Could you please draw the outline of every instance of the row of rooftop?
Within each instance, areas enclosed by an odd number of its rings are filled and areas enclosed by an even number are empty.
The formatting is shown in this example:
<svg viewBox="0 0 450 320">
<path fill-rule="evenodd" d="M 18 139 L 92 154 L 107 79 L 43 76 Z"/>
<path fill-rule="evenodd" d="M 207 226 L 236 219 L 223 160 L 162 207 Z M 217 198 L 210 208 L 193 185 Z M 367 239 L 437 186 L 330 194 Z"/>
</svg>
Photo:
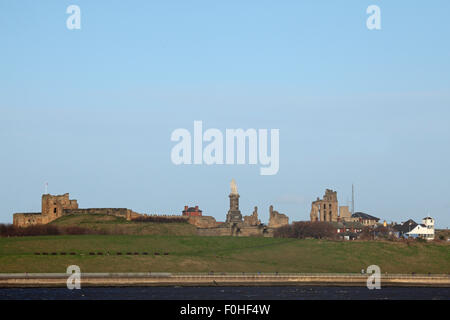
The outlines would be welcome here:
<svg viewBox="0 0 450 320">
<path fill-rule="evenodd" d="M 382 224 L 379 218 L 366 213 L 360 212 L 351 213 L 348 206 L 338 206 L 337 192 L 327 188 L 322 199 L 318 198 L 311 204 L 310 220 L 313 222 L 317 221 L 330 222 L 336 229 L 338 233 L 344 232 L 348 233 L 347 238 L 356 238 L 365 226 L 372 227 L 382 226 L 391 228 L 393 236 L 407 238 L 423 238 L 427 240 L 432 240 L 435 238 L 434 219 L 428 216 L 422 219 L 422 224 L 417 223 L 411 219 L 405 222 L 398 224 L 393 222 L 388 225 L 385 220 Z"/>
</svg>

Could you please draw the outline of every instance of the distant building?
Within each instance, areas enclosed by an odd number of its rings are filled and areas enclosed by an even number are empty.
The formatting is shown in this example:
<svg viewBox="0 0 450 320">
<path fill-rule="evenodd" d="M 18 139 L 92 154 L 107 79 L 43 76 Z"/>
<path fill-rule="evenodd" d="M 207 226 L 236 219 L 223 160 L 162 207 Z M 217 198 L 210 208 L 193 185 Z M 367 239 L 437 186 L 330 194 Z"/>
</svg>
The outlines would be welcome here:
<svg viewBox="0 0 450 320">
<path fill-rule="evenodd" d="M 434 221 L 434 219 L 430 217 L 426 217 L 422 219 L 422 224 L 418 224 L 414 229 L 407 233 L 408 236 L 415 238 L 422 238 L 428 240 L 434 240 L 435 236 Z"/>
<path fill-rule="evenodd" d="M 356 222 L 360 222 L 362 225 L 367 226 L 373 226 L 377 224 L 380 219 L 378 218 L 362 212 L 357 212 L 353 214 L 352 213 L 351 219 L 352 217 L 352 221 Z"/>
<path fill-rule="evenodd" d="M 361 223 L 357 222 L 343 221 L 341 222 L 331 222 L 331 224 L 334 228 L 336 230 L 336 234 L 341 237 L 345 240 L 354 240 L 358 238 L 364 227 Z"/>
<path fill-rule="evenodd" d="M 192 207 L 185 206 L 183 212 L 182 210 L 182 215 L 185 216 L 191 217 L 192 216 L 202 216 L 202 210 L 200 210 L 198 206 Z"/>
<path fill-rule="evenodd" d="M 407 238 L 408 236 L 407 234 L 415 228 L 418 224 L 414 221 L 411 219 L 407 220 L 407 221 L 400 224 L 395 224 L 393 227 L 395 234 L 398 238 L 402 238 L 403 237 Z"/>
<path fill-rule="evenodd" d="M 348 206 L 338 206 L 337 192 L 330 189 L 326 189 L 323 198 L 321 199 L 318 197 L 311 205 L 310 220 L 313 222 L 317 221 L 328 222 L 351 221 L 351 215 Z"/>
<path fill-rule="evenodd" d="M 395 230 L 397 237 L 410 238 L 422 238 L 428 240 L 434 240 L 435 236 L 435 227 L 434 229 L 435 222 L 433 218 L 427 216 L 422 219 L 422 224 L 418 224 L 411 219 L 403 223 L 398 225 L 394 225 L 393 229 Z"/>
</svg>

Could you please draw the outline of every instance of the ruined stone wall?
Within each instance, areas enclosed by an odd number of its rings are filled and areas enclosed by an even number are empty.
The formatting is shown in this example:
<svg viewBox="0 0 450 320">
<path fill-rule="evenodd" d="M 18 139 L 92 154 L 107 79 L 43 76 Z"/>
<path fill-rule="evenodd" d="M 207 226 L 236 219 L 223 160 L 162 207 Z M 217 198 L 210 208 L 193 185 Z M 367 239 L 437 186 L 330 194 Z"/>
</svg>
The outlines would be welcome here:
<svg viewBox="0 0 450 320">
<path fill-rule="evenodd" d="M 197 227 L 198 228 L 213 228 L 217 226 L 217 222 L 215 218 L 211 216 L 190 216 L 188 219 L 188 223 L 189 223 Z"/>
<path fill-rule="evenodd" d="M 41 211 L 42 215 L 49 217 L 50 221 L 52 221 L 60 217 L 64 214 L 64 210 L 71 209 L 78 209 L 78 204 L 76 200 L 70 200 L 68 192 L 67 194 L 61 195 L 54 195 L 46 194 L 42 196 L 42 204 Z"/>
<path fill-rule="evenodd" d="M 272 228 L 267 228 L 263 234 L 263 237 L 274 237 L 274 230 L 276 229 Z"/>
<path fill-rule="evenodd" d="M 319 205 L 316 204 L 316 202 L 313 202 L 311 208 L 310 216 L 310 220 L 313 222 L 319 221 L 320 214 L 319 213 Z"/>
<path fill-rule="evenodd" d="M 97 208 L 79 209 L 77 201 L 69 199 L 69 194 L 67 193 L 63 195 L 55 195 L 46 194 L 42 196 L 42 209 L 41 213 L 27 214 L 15 214 L 13 217 L 13 224 L 19 226 L 25 226 L 39 224 L 46 224 L 62 216 L 70 214 L 95 214 L 112 215 L 124 218 L 128 220 L 131 220 L 140 216 L 140 214 L 125 208 Z"/>
<path fill-rule="evenodd" d="M 129 209 L 127 209 L 127 213 L 126 218 L 128 220 L 132 220 L 137 218 L 143 215 L 138 213 L 137 213 Z"/>
<path fill-rule="evenodd" d="M 340 221 L 352 221 L 351 214 L 351 213 L 348 206 L 340 206 L 339 209 L 339 217 Z"/>
<path fill-rule="evenodd" d="M 78 204 L 76 200 L 69 199 L 69 194 L 67 193 L 63 195 L 54 195 L 46 194 L 42 195 L 41 208 L 41 213 L 17 213 L 13 215 L 13 224 L 20 227 L 24 227 L 34 225 L 42 224 L 46 224 L 64 215 L 64 210 L 76 209 L 78 208 Z"/>
<path fill-rule="evenodd" d="M 244 216 L 244 225 L 251 226 L 257 226 L 261 224 L 261 222 L 258 218 L 257 207 L 255 206 L 254 210 L 252 214 L 253 215 L 248 216 Z"/>
<path fill-rule="evenodd" d="M 244 226 L 242 227 L 241 227 L 237 236 L 257 237 L 270 236 L 269 230 L 272 230 L 272 228 L 268 229 L 269 228 L 257 227 Z M 273 233 L 272 231 L 272 235 L 273 237 Z"/>
<path fill-rule="evenodd" d="M 330 189 L 326 189 L 323 199 L 317 198 L 312 204 L 310 215 L 311 221 L 329 221 L 329 222 L 333 221 L 338 222 L 338 212 L 339 212 L 337 196 L 337 192 Z"/>
<path fill-rule="evenodd" d="M 273 206 L 271 205 L 269 209 L 269 216 L 270 214 L 269 225 L 267 225 L 271 228 L 277 228 L 289 224 L 289 218 L 285 215 L 273 210 Z"/>
<path fill-rule="evenodd" d="M 15 226 L 22 227 L 47 223 L 48 217 L 43 216 L 41 213 L 15 213 L 13 216 L 13 225 Z"/>
<path fill-rule="evenodd" d="M 159 217 L 167 219 L 178 219 L 176 220 L 182 219 L 187 220 L 190 218 L 187 216 L 178 215 L 160 214 L 143 214 L 135 213 L 139 215 L 139 217 Z"/>
<path fill-rule="evenodd" d="M 74 215 L 91 214 L 112 215 L 125 218 L 127 217 L 127 210 L 129 209 L 123 208 L 87 208 L 83 209 L 70 209 L 64 210 L 64 214 L 67 215 L 69 214 Z"/>
<path fill-rule="evenodd" d="M 111 215 L 124 218 L 128 220 L 139 217 L 141 215 L 129 209 L 125 208 L 88 208 L 86 209 L 67 209 L 63 210 L 63 215 L 74 214 L 72 215 L 81 214 L 92 214 Z"/>
</svg>

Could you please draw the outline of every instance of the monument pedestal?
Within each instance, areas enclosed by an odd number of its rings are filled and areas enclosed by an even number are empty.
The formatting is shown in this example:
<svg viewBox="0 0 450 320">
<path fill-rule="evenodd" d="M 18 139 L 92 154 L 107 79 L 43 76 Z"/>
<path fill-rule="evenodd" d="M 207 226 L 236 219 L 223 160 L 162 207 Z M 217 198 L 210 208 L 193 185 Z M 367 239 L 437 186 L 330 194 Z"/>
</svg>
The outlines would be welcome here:
<svg viewBox="0 0 450 320">
<path fill-rule="evenodd" d="M 239 209 L 239 195 L 237 194 L 231 194 L 229 195 L 230 199 L 230 209 L 227 214 L 227 217 L 226 222 L 231 223 L 242 223 L 243 221 L 242 215 Z"/>
<path fill-rule="evenodd" d="M 239 209 L 239 197 L 240 197 L 237 191 L 237 187 L 235 182 L 233 178 L 231 185 L 231 192 L 229 196 L 230 200 L 230 208 L 227 214 L 226 222 L 230 224 L 242 224 L 243 220 L 242 215 Z"/>
</svg>

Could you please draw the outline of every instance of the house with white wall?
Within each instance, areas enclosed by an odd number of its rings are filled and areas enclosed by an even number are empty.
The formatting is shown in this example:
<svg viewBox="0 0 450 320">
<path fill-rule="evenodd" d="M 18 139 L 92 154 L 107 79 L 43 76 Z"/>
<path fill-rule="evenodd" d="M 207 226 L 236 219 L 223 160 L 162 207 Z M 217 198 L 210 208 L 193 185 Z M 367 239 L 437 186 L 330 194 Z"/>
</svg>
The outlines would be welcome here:
<svg viewBox="0 0 450 320">
<path fill-rule="evenodd" d="M 428 216 L 422 219 L 422 224 L 418 224 L 410 231 L 405 234 L 409 237 L 417 238 L 419 237 L 428 240 L 434 240 L 435 236 L 435 229 L 434 227 L 435 223 L 434 219 Z"/>
</svg>

